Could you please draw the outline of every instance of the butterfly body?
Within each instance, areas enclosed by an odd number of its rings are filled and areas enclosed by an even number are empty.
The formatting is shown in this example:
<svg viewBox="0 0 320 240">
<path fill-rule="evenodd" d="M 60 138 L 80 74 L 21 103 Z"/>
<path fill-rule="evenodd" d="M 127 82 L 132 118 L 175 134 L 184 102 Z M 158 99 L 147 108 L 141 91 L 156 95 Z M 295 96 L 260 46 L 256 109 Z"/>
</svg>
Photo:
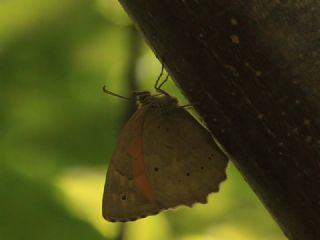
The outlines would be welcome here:
<svg viewBox="0 0 320 240">
<path fill-rule="evenodd" d="M 227 159 L 223 152 L 219 149 L 206 129 L 200 124 L 182 107 L 178 106 L 176 99 L 166 94 L 162 95 L 151 96 L 149 92 L 142 92 L 137 95 L 140 106 L 127 123 L 120 136 L 109 166 L 106 181 L 103 200 L 103 217 L 110 221 L 129 221 L 155 214 L 163 210 L 181 205 L 191 206 L 197 202 L 205 203 L 209 193 L 218 191 L 220 183 L 226 178 L 225 171 Z"/>
</svg>

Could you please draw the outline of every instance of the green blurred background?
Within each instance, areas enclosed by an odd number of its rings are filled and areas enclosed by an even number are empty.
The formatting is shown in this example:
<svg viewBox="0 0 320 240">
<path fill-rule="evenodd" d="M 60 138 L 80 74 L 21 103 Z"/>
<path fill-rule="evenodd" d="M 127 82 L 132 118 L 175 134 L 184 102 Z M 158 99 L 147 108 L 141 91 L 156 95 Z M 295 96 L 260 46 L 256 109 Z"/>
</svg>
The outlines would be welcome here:
<svg viewBox="0 0 320 240">
<path fill-rule="evenodd" d="M 180 208 L 128 224 L 108 223 L 101 217 L 101 202 L 104 180 L 108 162 L 120 130 L 133 108 L 127 101 L 104 94 L 100 89 L 105 84 L 109 90 L 125 95 L 130 95 L 133 89 L 151 89 L 161 68 L 160 64 L 135 30 L 116 0 L 45 0 L 0 0 L 0 182 L 0 240 L 6 240 L 95 239 L 143 239 L 164 240 L 169 239 L 189 240 L 208 239 L 221 240 L 264 239 L 281 240 L 285 239 L 278 227 L 232 165 L 228 166 L 228 180 L 222 184 L 220 193 L 209 196 L 209 203 L 205 205 L 196 204 L 193 208 Z M 185 102 L 171 80 L 164 88 Z"/>
</svg>

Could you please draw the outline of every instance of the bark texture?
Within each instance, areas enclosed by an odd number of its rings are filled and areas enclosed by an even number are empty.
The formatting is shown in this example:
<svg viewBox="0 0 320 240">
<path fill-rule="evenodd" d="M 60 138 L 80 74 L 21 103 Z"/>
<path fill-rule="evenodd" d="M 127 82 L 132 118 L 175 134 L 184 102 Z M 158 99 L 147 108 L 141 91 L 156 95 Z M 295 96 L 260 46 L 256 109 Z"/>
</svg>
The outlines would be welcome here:
<svg viewBox="0 0 320 240">
<path fill-rule="evenodd" d="M 264 203 L 289 239 L 309 240 L 320 239 L 320 79 L 320 0 L 243 0 L 231 1 L 209 0 L 119 0 L 140 29 L 158 57 L 162 59 L 168 71 L 192 103 L 198 103 L 195 107 L 207 124 L 211 132 L 230 156 L 250 185 Z"/>
</svg>

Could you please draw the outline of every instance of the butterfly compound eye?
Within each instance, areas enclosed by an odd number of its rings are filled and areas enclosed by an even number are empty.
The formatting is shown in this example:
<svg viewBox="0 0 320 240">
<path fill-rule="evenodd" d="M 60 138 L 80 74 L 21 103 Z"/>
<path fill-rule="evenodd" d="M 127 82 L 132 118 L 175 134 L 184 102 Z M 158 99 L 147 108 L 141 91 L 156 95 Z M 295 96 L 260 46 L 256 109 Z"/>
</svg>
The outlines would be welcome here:
<svg viewBox="0 0 320 240">
<path fill-rule="evenodd" d="M 151 95 L 150 92 L 146 91 L 141 91 L 143 92 L 137 92 L 135 93 L 137 100 L 141 103 L 147 103 L 150 99 Z"/>
</svg>

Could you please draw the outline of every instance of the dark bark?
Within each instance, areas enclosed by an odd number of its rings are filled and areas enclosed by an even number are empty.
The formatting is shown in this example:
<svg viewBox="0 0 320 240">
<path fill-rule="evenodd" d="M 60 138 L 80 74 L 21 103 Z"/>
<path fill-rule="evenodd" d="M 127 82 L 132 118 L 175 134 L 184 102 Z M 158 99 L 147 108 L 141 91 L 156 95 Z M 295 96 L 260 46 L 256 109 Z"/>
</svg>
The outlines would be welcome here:
<svg viewBox="0 0 320 240">
<path fill-rule="evenodd" d="M 143 33 L 159 59 L 163 59 L 166 68 L 192 103 L 199 103 L 195 107 L 202 117 L 215 137 L 222 145 L 253 189 L 264 203 L 289 239 L 309 240 L 320 239 L 320 120 L 319 116 L 320 96 L 320 0 L 262 0 L 258 1 L 248 0 L 228 1 L 214 0 L 119 0 Z"/>
</svg>

